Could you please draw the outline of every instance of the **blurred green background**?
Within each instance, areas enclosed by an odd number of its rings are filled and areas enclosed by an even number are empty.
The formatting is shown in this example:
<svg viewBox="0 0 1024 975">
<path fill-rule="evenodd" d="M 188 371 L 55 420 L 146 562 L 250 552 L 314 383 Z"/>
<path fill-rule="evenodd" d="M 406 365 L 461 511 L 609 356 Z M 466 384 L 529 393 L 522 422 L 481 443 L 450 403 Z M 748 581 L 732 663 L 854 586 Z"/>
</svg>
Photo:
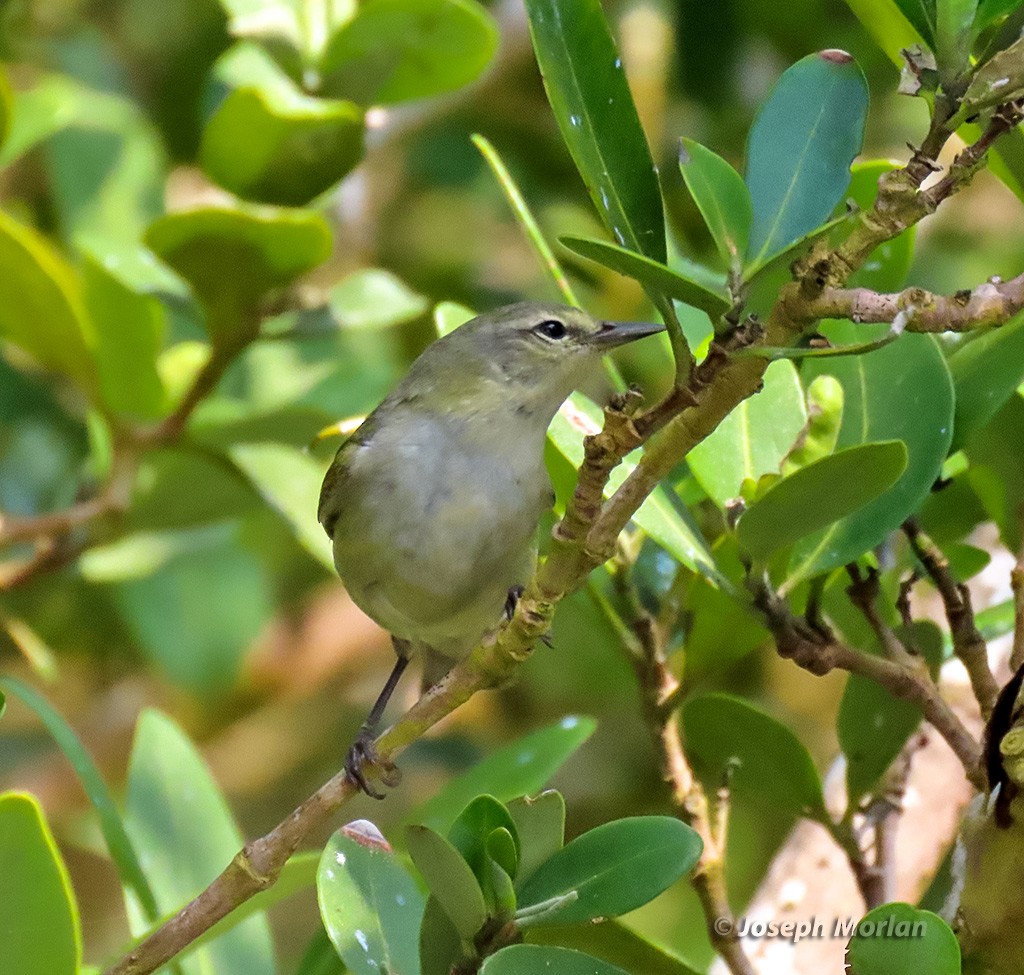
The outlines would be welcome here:
<svg viewBox="0 0 1024 975">
<path fill-rule="evenodd" d="M 336 320 L 316 326 L 292 311 L 271 324 L 280 336 L 251 345 L 195 417 L 191 448 L 161 450 L 144 462 L 127 525 L 132 542 L 124 549 L 125 524 L 76 565 L 1 596 L 0 669 L 41 683 L 115 784 L 122 782 L 139 709 L 154 704 L 174 716 L 200 745 L 247 836 L 264 832 L 336 769 L 392 661 L 389 641 L 348 602 L 336 578 L 298 542 L 287 518 L 219 462 L 217 448 L 248 422 L 278 443 L 304 447 L 325 424 L 370 410 L 435 333 L 430 310 L 442 300 L 482 309 L 512 300 L 556 297 L 469 135 L 478 131 L 494 142 L 550 238 L 600 229 L 547 105 L 520 5 L 511 0 L 490 6 L 501 30 L 498 54 L 479 83 L 446 96 L 371 110 L 362 165 L 316 203 L 335 231 L 334 253 L 309 281 L 310 289 L 334 288 Z M 53 72 L 79 81 L 89 89 L 70 128 L 62 124 L 0 172 L 0 207 L 72 249 L 94 237 L 132 241 L 157 213 L 212 198 L 196 158 L 211 96 L 210 68 L 231 42 L 216 0 L 7 0 L 0 8 L 0 54 L 16 92 L 32 89 Z M 677 249 L 713 265 L 717 257 L 675 166 L 679 136 L 693 137 L 742 167 L 745 136 L 759 102 L 786 66 L 815 49 L 840 46 L 854 54 L 868 76 L 872 99 L 865 156 L 905 158 L 907 140 L 924 134 L 924 104 L 896 95 L 897 73 L 839 0 L 721 0 L 608 4 L 639 111 L 659 166 Z M 554 780 L 567 799 L 570 835 L 622 815 L 666 811 L 654 758 L 638 713 L 632 671 L 586 592 L 558 607 L 552 649 L 539 648 L 515 687 L 478 697 L 403 758 L 404 783 L 381 805 L 360 797 L 344 817 L 370 816 L 388 833 L 407 811 L 495 746 L 567 713 L 597 716 L 598 732 Z M 30 368 L 9 346 L 0 346 L 0 511 L 26 515 L 67 505 L 94 478 L 96 432 L 77 393 Z M 40 796 L 69 864 L 82 909 L 88 961 L 112 955 L 127 937 L 118 884 L 77 781 L 29 711 L 13 700 L 0 728 L 0 787 L 28 789 Z M 736 617 L 726 597 L 710 594 L 699 608 L 709 625 L 691 639 L 688 676 L 696 689 L 731 689 L 751 696 L 794 726 L 824 768 L 835 754 L 834 716 L 842 678 L 815 679 L 776 659 L 756 626 Z M 948 292 L 1021 265 L 1018 202 L 986 171 L 921 231 L 910 282 Z M 748 897 L 792 822 L 771 809 L 737 805 L 729 867 L 736 900 Z M 696 900 L 682 883 L 629 921 L 700 965 L 710 957 Z M 639 319 L 651 313 L 637 284 L 561 253 L 585 305 L 596 314 Z M 284 971 L 291 970 L 319 922 L 311 890 L 276 908 L 272 917 Z M 670 375 L 667 347 L 650 346 L 621 360 L 626 374 L 654 395 Z M 184 358 L 203 333 L 188 302 L 168 302 L 164 346 Z M 73 99 L 58 86 L 37 103 L 40 118 L 66 110 Z M 311 453 L 324 466 L 333 449 L 329 440 Z M 407 705 L 416 695 L 412 678 L 399 695 Z"/>
</svg>

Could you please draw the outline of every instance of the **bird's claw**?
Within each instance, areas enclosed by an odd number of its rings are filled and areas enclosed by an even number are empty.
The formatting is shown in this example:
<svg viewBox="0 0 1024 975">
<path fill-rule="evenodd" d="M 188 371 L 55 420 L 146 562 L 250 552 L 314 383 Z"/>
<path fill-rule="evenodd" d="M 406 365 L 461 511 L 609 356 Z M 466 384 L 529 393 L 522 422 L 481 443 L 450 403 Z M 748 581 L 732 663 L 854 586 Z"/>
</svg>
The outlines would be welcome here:
<svg viewBox="0 0 1024 975">
<path fill-rule="evenodd" d="M 344 766 L 347 777 L 358 789 L 374 799 L 381 800 L 385 799 L 385 794 L 374 788 L 366 777 L 363 770 L 368 765 L 376 766 L 380 771 L 380 778 L 384 785 L 394 788 L 399 782 L 401 777 L 400 772 L 396 765 L 389 761 L 382 761 L 376 749 L 373 729 L 363 726 L 348 752 Z"/>
<path fill-rule="evenodd" d="M 518 603 L 525 591 L 525 586 L 517 584 L 509 588 L 503 610 L 502 617 L 503 622 L 507 623 L 511 621 L 514 615 Z"/>
</svg>

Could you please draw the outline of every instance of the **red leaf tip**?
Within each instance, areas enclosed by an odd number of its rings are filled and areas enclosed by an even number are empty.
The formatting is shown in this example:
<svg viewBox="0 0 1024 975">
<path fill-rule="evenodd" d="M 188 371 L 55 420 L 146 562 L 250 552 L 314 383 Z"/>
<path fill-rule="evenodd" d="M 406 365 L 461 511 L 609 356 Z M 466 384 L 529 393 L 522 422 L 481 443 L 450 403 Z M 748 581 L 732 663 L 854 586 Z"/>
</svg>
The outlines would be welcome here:
<svg viewBox="0 0 1024 975">
<path fill-rule="evenodd" d="M 819 52 L 819 56 L 824 60 L 837 64 L 845 65 L 851 63 L 854 59 L 852 55 L 845 51 L 840 49 L 826 49 Z"/>
<path fill-rule="evenodd" d="M 356 820 L 340 828 L 343 834 L 367 848 L 380 850 L 387 853 L 392 853 L 392 848 L 375 824 L 367 820 Z"/>
</svg>

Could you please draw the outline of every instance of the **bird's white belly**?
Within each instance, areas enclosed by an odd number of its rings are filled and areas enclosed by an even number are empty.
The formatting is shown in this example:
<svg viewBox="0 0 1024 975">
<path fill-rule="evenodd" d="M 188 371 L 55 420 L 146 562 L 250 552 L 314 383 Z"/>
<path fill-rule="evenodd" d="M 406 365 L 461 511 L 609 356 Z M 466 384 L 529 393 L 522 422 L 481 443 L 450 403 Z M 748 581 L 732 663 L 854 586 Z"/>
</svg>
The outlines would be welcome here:
<svg viewBox="0 0 1024 975">
<path fill-rule="evenodd" d="M 547 482 L 539 457 L 524 478 L 521 463 L 489 451 L 443 442 L 439 450 L 435 437 L 429 449 L 413 443 L 365 445 L 350 465 L 351 480 L 334 534 L 334 552 L 337 569 L 356 604 L 394 635 L 427 644 L 452 657 L 470 649 L 485 631 L 497 625 L 509 588 L 526 582 L 534 558 L 536 527 Z"/>
</svg>

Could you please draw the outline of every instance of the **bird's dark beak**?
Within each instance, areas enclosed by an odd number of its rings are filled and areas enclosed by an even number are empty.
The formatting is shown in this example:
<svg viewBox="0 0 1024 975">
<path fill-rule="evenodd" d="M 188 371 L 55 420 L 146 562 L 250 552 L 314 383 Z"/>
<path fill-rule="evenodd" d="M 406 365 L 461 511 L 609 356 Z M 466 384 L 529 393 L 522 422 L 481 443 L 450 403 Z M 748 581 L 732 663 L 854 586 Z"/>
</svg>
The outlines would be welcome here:
<svg viewBox="0 0 1024 975">
<path fill-rule="evenodd" d="M 659 323 L 622 321 L 601 321 L 599 330 L 592 335 L 589 341 L 591 345 L 605 349 L 610 349 L 659 332 L 663 331 L 665 326 Z"/>
</svg>

